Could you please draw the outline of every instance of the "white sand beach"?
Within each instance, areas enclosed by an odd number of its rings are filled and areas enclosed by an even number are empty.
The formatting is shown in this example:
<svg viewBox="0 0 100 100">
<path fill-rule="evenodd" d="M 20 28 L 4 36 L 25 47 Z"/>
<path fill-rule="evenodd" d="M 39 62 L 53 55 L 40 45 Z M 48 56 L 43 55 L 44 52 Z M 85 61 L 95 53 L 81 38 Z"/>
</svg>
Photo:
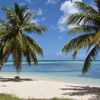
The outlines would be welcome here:
<svg viewBox="0 0 100 100">
<path fill-rule="evenodd" d="M 53 97 L 62 98 L 71 98 L 77 100 L 90 100 L 90 98 L 94 98 L 99 95 L 98 92 L 99 94 L 100 89 L 95 87 L 83 86 L 76 84 L 70 84 L 62 82 L 55 81 L 49 80 L 33 79 L 28 79 L 24 77 L 20 77 L 23 78 L 19 81 L 14 80 L 13 77 L 15 76 L 11 76 L 3 75 L 1 79 L 0 77 L 0 93 L 2 93 L 11 94 L 21 98 L 26 98 L 24 99 L 31 98 L 43 98 L 41 99 L 48 98 L 46 99 L 51 98 L 55 98 Z M 96 99 L 92 99 L 94 100 Z"/>
</svg>

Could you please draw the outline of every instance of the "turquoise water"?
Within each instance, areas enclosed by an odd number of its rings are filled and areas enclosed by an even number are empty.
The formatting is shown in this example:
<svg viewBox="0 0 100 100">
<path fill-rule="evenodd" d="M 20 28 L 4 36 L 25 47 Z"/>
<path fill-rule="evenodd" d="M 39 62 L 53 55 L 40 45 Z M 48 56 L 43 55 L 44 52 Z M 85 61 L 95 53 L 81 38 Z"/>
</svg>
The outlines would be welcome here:
<svg viewBox="0 0 100 100">
<path fill-rule="evenodd" d="M 40 77 L 42 79 L 49 79 L 53 80 L 62 81 L 69 83 L 73 83 L 78 84 L 87 85 L 100 86 L 100 61 L 95 61 L 92 65 L 90 71 L 84 75 L 82 74 L 81 69 L 82 71 L 83 61 L 39 61 L 39 64 L 37 65 L 32 64 L 31 66 L 28 66 L 24 61 L 22 65 L 22 70 L 21 74 L 24 75 L 36 77 Z M 13 62 L 8 62 L 3 68 L 1 71 L 1 73 L 15 74 L 16 72 L 16 71 L 13 66 L 12 63 Z"/>
</svg>

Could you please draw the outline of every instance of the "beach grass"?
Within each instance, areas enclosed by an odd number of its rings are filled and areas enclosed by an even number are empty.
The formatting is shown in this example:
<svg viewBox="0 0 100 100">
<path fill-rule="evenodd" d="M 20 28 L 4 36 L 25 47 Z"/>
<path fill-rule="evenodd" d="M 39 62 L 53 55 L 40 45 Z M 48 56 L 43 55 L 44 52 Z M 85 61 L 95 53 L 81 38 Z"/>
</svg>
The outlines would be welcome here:
<svg viewBox="0 0 100 100">
<path fill-rule="evenodd" d="M 49 99 L 22 99 L 12 95 L 6 94 L 0 94 L 0 100 L 73 100 L 71 99 L 61 99 L 57 98 Z"/>
<path fill-rule="evenodd" d="M 52 99 L 27 99 L 30 100 L 74 100 L 72 99 L 67 99 L 69 98 L 64 99 L 60 98 L 62 99 L 58 98 L 54 98 Z"/>
<path fill-rule="evenodd" d="M 16 97 L 8 94 L 0 94 L 0 100 L 23 100 L 21 99 Z"/>
</svg>

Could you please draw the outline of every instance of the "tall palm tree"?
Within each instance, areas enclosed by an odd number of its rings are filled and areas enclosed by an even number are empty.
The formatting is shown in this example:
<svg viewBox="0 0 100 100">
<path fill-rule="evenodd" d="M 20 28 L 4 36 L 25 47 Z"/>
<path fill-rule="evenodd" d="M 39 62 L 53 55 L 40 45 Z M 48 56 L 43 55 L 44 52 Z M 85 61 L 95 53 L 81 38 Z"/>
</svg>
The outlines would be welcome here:
<svg viewBox="0 0 100 100">
<path fill-rule="evenodd" d="M 74 23 L 75 27 L 74 27 L 68 31 L 70 32 L 68 33 L 74 34 L 72 33 L 76 34 L 77 32 L 78 36 L 71 40 L 66 44 L 65 45 L 63 49 L 62 50 L 66 55 L 69 51 L 73 50 L 74 51 L 73 53 L 73 57 L 75 58 L 78 52 L 81 48 L 86 47 L 87 49 L 88 54 L 85 60 L 82 72 L 84 73 L 88 71 L 90 67 L 92 61 L 95 60 L 95 59 L 99 52 L 100 54 L 100 0 L 94 0 L 95 6 L 94 8 L 82 2 L 76 2 L 75 5 L 79 10 L 79 12 L 71 15 L 69 17 L 67 20 L 67 25 L 73 25 Z"/>
<path fill-rule="evenodd" d="M 43 52 L 41 48 L 37 43 L 30 35 L 32 32 L 35 33 L 42 34 L 46 29 L 45 27 L 37 25 L 34 23 L 32 23 L 32 21 L 33 17 L 37 14 L 31 12 L 26 5 L 23 5 L 21 6 L 16 3 L 14 4 L 14 8 L 3 8 L 3 9 L 6 14 L 6 19 L 3 20 L 5 21 L 1 21 L 0 28 L 0 61 L 1 67 L 0 67 L 1 69 L 5 62 L 7 62 L 8 58 L 11 56 L 13 59 L 14 66 L 18 72 L 21 71 L 22 66 L 21 68 L 22 59 L 25 58 L 29 65 L 31 64 L 31 60 L 32 62 L 33 60 L 36 65 L 38 62 L 36 55 L 36 53 L 42 56 L 43 56 Z"/>
</svg>

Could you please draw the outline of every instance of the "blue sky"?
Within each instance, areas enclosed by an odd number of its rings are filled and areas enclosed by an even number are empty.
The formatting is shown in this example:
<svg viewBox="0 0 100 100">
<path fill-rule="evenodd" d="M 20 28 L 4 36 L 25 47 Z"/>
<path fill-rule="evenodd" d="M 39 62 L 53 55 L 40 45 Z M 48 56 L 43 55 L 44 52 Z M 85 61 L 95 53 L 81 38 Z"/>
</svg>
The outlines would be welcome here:
<svg viewBox="0 0 100 100">
<path fill-rule="evenodd" d="M 68 35 L 67 30 L 72 26 L 68 27 L 63 25 L 66 18 L 71 14 L 78 11 L 77 9 L 72 6 L 74 4 L 69 1 L 71 0 L 0 0 L 0 7 L 4 6 L 8 7 L 12 7 L 14 2 L 18 2 L 20 4 L 27 4 L 30 9 L 38 12 L 38 17 L 36 17 L 33 21 L 38 24 L 46 26 L 48 29 L 44 34 L 40 36 L 35 34 L 31 34 L 31 35 L 40 45 L 43 49 L 44 53 L 44 58 L 38 57 L 39 59 L 52 60 L 64 60 L 72 59 L 71 52 L 66 56 L 61 53 L 61 49 L 63 48 L 64 44 L 68 42 L 68 41 L 74 37 L 76 36 L 74 35 Z M 80 60 L 85 58 L 86 54 L 86 51 L 85 53 L 83 48 L 78 54 L 76 59 L 78 59 Z M 81 2 L 84 2 L 92 5 L 92 0 L 84 0 Z M 4 13 L 1 11 L 0 10 L 0 15 L 3 19 L 4 16 Z M 73 0 L 73 2 L 76 1 L 80 1 L 82 0 Z"/>
</svg>

